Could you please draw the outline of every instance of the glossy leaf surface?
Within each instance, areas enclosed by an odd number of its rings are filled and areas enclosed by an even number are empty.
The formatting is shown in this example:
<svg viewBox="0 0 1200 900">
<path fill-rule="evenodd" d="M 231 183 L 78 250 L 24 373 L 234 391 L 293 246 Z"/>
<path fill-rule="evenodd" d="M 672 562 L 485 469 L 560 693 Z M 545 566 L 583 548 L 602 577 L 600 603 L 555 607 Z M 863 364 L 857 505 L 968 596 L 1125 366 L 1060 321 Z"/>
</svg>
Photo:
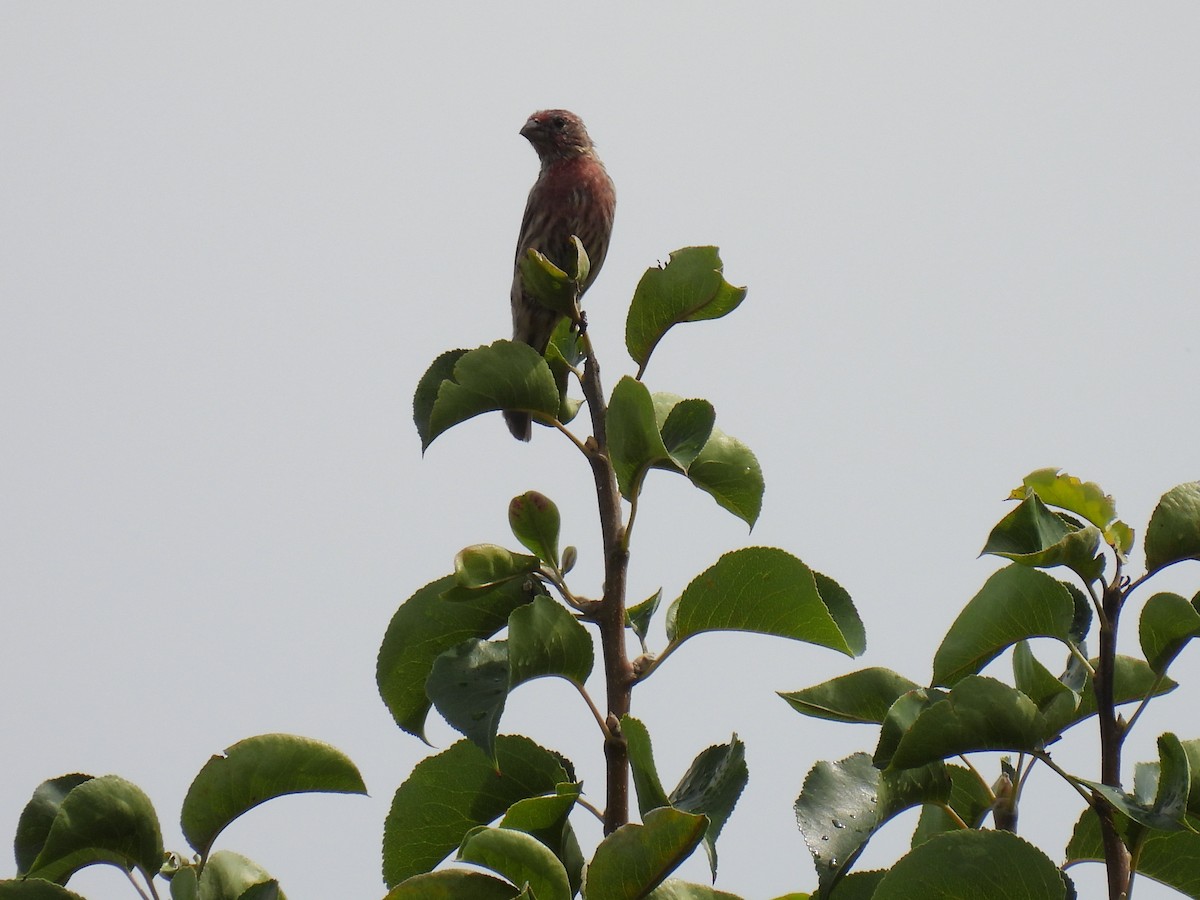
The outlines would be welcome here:
<svg viewBox="0 0 1200 900">
<path fill-rule="evenodd" d="M 1176 594 L 1163 592 L 1153 595 L 1143 606 L 1139 621 L 1139 640 L 1144 657 L 1152 670 L 1160 674 L 1165 672 L 1171 663 L 1190 641 L 1200 636 L 1200 613 L 1196 608 L 1196 599 L 1200 599 L 1200 595 L 1191 602 Z"/>
<path fill-rule="evenodd" d="M 1151 517 L 1145 536 L 1145 552 L 1147 571 L 1153 572 L 1179 561 L 1190 559 L 1200 559 L 1200 481 L 1181 484 L 1167 492 L 1160 500 Z"/>
<path fill-rule="evenodd" d="M 704 836 L 707 826 L 705 817 L 665 807 L 653 810 L 646 815 L 642 824 L 628 824 L 620 827 L 601 842 L 586 872 L 584 884 L 584 896 L 606 900 L 639 900 L 664 881 L 694 850 Z"/>
<path fill-rule="evenodd" d="M 689 247 L 672 252 L 665 266 L 648 269 L 637 286 L 628 312 L 626 324 L 626 347 L 632 359 L 644 370 L 654 349 L 670 328 L 677 324 L 719 318 L 736 309 L 746 296 L 746 289 L 732 286 L 723 278 L 723 266 L 716 247 Z"/>
<path fill-rule="evenodd" d="M 243 813 L 272 798 L 301 792 L 320 792 L 366 794 L 366 788 L 358 770 L 346 755 L 328 744 L 307 738 L 288 734 L 267 734 L 246 739 L 228 747 L 223 755 L 213 755 L 202 768 L 190 786 L 182 805 L 181 824 L 185 839 L 202 857 L 206 857 L 219 833 Z"/>
<path fill-rule="evenodd" d="M 541 842 L 532 836 L 517 830 L 502 828 L 479 827 L 467 833 L 459 849 L 458 860 L 485 867 L 501 874 L 517 886 L 527 887 L 535 898 L 550 900 L 571 900 L 572 892 L 565 869 L 554 853 Z"/>
<path fill-rule="evenodd" d="M 398 885 L 385 896 L 384 900 L 514 900 L 520 894 L 510 883 L 484 873 L 454 869 L 448 869 L 414 876 Z"/>
<path fill-rule="evenodd" d="M 922 710 L 901 738 L 890 761 L 892 768 L 912 768 L 968 752 L 984 750 L 1029 751 L 1040 749 L 1046 729 L 1045 719 L 1032 701 L 1022 693 L 1001 682 L 980 676 L 970 676 L 960 681 L 944 700 L 934 703 Z"/>
<path fill-rule="evenodd" d="M 907 692 L 918 688 L 917 684 L 888 669 L 873 667 L 848 674 L 809 688 L 779 694 L 795 711 L 807 716 L 847 723 L 880 724 L 896 699 Z"/>
<path fill-rule="evenodd" d="M 376 675 L 381 696 L 401 729 L 424 740 L 424 726 L 431 702 L 426 693 L 426 683 L 436 659 L 445 651 L 471 638 L 483 639 L 493 635 L 507 625 L 510 612 L 533 599 L 520 582 L 512 581 L 493 588 L 469 592 L 465 600 L 443 600 L 443 595 L 454 587 L 454 576 L 447 576 L 424 586 L 401 605 L 390 622 L 379 652 Z"/>
<path fill-rule="evenodd" d="M 1062 583 L 1041 571 L 1011 564 L 993 574 L 957 617 L 944 638 L 934 657 L 933 683 L 949 686 L 970 675 L 976 674 L 1005 649 L 1019 641 L 1035 637 L 1050 637 L 1066 643 L 1070 642 L 1076 614 L 1074 599 Z"/>
<path fill-rule="evenodd" d="M 35 791 L 23 810 L 18 822 L 14 846 L 18 875 L 28 872 L 43 846 L 63 800 L 75 787 L 91 779 L 93 776 L 75 773 L 44 781 Z"/>
<path fill-rule="evenodd" d="M 69 792 L 60 803 L 40 851 L 30 867 L 28 877 L 61 882 L 80 868 L 97 863 L 110 863 L 129 870 L 136 868 L 151 875 L 157 873 L 164 855 L 161 831 L 156 813 L 148 796 L 135 785 L 115 775 L 107 775 L 84 781 Z"/>
<path fill-rule="evenodd" d="M 536 491 L 528 491 L 509 502 L 509 523 L 514 535 L 528 550 L 550 566 L 557 566 L 559 561 L 558 544 L 561 520 L 558 508 L 548 497 Z"/>
<path fill-rule="evenodd" d="M 534 416 L 554 420 L 559 408 L 560 396 L 554 377 L 542 356 L 527 344 L 503 340 L 469 351 L 453 351 L 438 358 L 422 378 L 414 398 L 414 417 L 424 450 L 439 436 L 451 427 L 486 412 L 501 410 L 524 411 Z"/>
<path fill-rule="evenodd" d="M 674 605 L 670 637 L 674 644 L 708 631 L 735 630 L 763 633 L 807 642 L 831 648 L 852 656 L 864 650 L 862 624 L 847 595 L 839 590 L 826 590 L 830 605 L 818 588 L 817 575 L 794 556 L 778 549 L 757 547 L 730 552 L 691 582 Z"/>
<path fill-rule="evenodd" d="M 896 863 L 880 883 L 873 896 L 873 900 L 1053 900 L 1067 900 L 1074 895 L 1055 863 L 1033 845 L 1008 832 L 987 830 L 961 830 L 936 836 L 912 850 Z"/>
<path fill-rule="evenodd" d="M 417 764 L 395 795 L 385 823 L 383 872 L 386 884 L 394 886 L 411 876 L 429 871 L 458 847 L 468 831 L 502 816 L 517 800 L 555 793 L 557 785 L 574 781 L 573 773 L 566 771 L 561 757 L 520 736 L 502 735 L 496 741 L 499 771 L 477 746 L 465 740 Z"/>
</svg>

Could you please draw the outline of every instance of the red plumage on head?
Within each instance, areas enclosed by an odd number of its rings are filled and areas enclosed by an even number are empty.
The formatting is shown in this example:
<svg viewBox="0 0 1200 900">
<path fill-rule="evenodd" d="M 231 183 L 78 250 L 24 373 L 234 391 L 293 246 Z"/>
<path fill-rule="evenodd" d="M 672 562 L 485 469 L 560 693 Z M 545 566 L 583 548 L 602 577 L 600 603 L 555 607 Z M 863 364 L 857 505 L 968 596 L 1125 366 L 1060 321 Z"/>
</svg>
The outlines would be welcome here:
<svg viewBox="0 0 1200 900">
<path fill-rule="evenodd" d="M 581 295 L 589 288 L 602 267 L 607 252 L 615 210 L 615 189 L 580 118 L 567 110 L 545 110 L 532 114 L 520 132 L 534 146 L 541 163 L 540 173 L 529 194 L 517 245 L 511 295 L 514 341 L 527 343 L 540 353 L 545 352 L 550 336 L 561 317 L 525 292 L 518 264 L 529 248 L 535 249 L 566 271 L 572 258 L 571 235 L 579 236 L 591 262 L 589 276 L 581 287 Z M 531 421 L 527 414 L 506 412 L 505 417 L 511 432 L 522 441 L 531 439 Z"/>
</svg>

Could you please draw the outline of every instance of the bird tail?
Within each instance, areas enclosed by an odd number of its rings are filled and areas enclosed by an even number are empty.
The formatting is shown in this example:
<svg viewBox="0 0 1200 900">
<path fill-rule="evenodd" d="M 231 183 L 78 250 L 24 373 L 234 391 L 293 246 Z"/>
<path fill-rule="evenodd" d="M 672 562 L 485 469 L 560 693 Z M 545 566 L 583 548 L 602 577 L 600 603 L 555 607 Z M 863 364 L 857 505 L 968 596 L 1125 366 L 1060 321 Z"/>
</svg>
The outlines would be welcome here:
<svg viewBox="0 0 1200 900">
<path fill-rule="evenodd" d="M 509 411 L 503 413 L 507 425 L 513 436 L 519 440 L 528 442 L 531 438 L 531 418 L 529 414 Z"/>
</svg>

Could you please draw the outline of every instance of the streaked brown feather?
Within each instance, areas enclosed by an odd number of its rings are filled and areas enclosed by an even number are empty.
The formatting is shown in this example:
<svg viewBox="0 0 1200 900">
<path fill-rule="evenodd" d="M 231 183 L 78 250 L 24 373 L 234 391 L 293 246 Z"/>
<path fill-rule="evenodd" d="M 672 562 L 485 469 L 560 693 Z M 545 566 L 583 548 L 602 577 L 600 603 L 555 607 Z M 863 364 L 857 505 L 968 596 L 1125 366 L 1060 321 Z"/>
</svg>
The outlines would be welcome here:
<svg viewBox="0 0 1200 900">
<path fill-rule="evenodd" d="M 567 270 L 572 251 L 569 237 L 578 235 L 590 259 L 590 273 L 580 292 L 586 292 L 597 276 L 606 257 L 615 211 L 615 189 L 580 119 L 565 110 L 546 110 L 533 114 L 520 132 L 529 139 L 540 157 L 541 169 L 528 198 L 517 243 L 511 297 L 514 340 L 524 342 L 543 354 L 560 317 L 526 294 L 517 264 L 530 247 L 539 251 L 558 266 Z M 514 436 L 527 441 L 532 428 L 528 414 L 506 413 L 506 420 Z"/>
</svg>

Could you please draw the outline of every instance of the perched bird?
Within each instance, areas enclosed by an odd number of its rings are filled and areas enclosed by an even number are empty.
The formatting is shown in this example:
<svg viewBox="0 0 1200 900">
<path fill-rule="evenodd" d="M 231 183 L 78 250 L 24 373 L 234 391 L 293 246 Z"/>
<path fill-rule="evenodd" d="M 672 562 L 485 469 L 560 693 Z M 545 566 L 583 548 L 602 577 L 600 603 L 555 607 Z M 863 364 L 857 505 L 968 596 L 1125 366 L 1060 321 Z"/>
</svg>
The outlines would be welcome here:
<svg viewBox="0 0 1200 900">
<path fill-rule="evenodd" d="M 519 133 L 531 142 L 541 161 L 540 173 L 529 194 L 517 245 L 511 296 L 514 341 L 526 342 L 538 352 L 545 353 L 551 334 L 561 317 L 525 292 L 519 264 L 529 247 L 537 250 L 566 272 L 572 268 L 573 252 L 569 237 L 575 235 L 581 240 L 590 260 L 590 273 L 581 287 L 581 294 L 587 290 L 602 267 L 607 252 L 615 210 L 615 189 L 580 118 L 569 111 L 559 109 L 534 112 Z M 527 414 L 506 411 L 505 416 L 510 431 L 517 439 L 528 441 L 531 436 L 531 420 Z"/>
</svg>

